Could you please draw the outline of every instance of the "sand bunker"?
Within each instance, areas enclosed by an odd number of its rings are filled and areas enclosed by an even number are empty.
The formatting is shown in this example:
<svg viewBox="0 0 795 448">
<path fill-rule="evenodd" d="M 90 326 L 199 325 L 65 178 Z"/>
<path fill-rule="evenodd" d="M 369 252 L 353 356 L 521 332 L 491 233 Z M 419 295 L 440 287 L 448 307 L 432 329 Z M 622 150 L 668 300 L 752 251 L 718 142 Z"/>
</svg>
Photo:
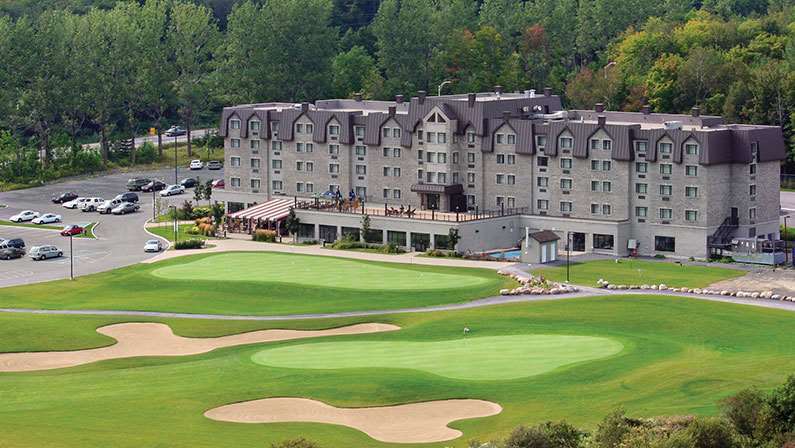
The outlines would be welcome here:
<svg viewBox="0 0 795 448">
<path fill-rule="evenodd" d="M 111 346 L 93 349 L 70 351 L 7 353 L 0 354 L 0 372 L 14 372 L 43 370 L 70 367 L 104 360 L 145 356 L 180 356 L 200 354 L 224 347 L 265 342 L 272 342 L 316 337 L 372 333 L 399 330 L 398 326 L 377 323 L 359 324 L 324 330 L 291 330 L 277 329 L 257 331 L 213 338 L 188 338 L 175 335 L 168 325 L 157 323 L 122 323 L 97 328 L 98 333 L 117 339 L 117 343 Z"/>
<path fill-rule="evenodd" d="M 467 399 L 435 401 L 394 406 L 365 408 L 337 408 L 316 400 L 298 398 L 269 398 L 221 406 L 207 411 L 204 415 L 212 420 L 243 423 L 266 423 L 309 422 L 342 425 L 360 430 L 378 441 L 394 443 L 425 443 L 446 441 L 460 437 L 462 433 L 446 426 L 451 422 L 458 420 L 492 416 L 500 413 L 502 409 L 500 405 L 487 401 Z"/>
</svg>

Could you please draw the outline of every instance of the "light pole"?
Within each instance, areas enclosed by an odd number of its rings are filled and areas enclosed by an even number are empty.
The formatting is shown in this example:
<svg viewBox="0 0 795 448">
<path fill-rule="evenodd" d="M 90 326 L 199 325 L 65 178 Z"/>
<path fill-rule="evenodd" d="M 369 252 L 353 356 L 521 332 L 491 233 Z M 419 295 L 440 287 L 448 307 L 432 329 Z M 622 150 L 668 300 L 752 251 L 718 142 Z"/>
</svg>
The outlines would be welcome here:
<svg viewBox="0 0 795 448">
<path fill-rule="evenodd" d="M 153 221 L 151 222 L 156 222 L 157 218 L 156 209 L 156 192 L 153 183 L 152 190 L 152 195 L 153 205 L 152 203 L 153 211 Z"/>
<path fill-rule="evenodd" d="M 785 244 L 785 265 L 788 264 L 788 253 L 789 249 L 788 240 L 788 230 L 787 221 L 789 217 L 789 215 L 785 215 L 783 219 L 784 221 L 784 237 L 783 237 Z"/>
<path fill-rule="evenodd" d="M 169 206 L 169 209 L 173 209 L 173 220 L 174 240 L 174 244 L 176 245 L 178 237 L 178 228 L 177 211 L 177 207 L 172 205 L 173 206 Z"/>
<path fill-rule="evenodd" d="M 178 141 L 178 137 L 175 133 L 174 137 L 175 141 L 174 150 L 174 170 L 175 180 L 174 184 L 178 186 L 178 165 L 177 161 Z"/>
<path fill-rule="evenodd" d="M 566 263 L 566 278 L 567 284 L 570 280 L 570 262 L 571 244 L 572 246 L 571 237 L 571 231 L 568 231 L 567 233 L 566 248 L 567 252 Z"/>
<path fill-rule="evenodd" d="M 70 242 L 70 280 L 74 280 L 74 271 L 73 266 L 74 262 L 73 249 L 73 236 L 70 232 L 69 238 Z"/>
<path fill-rule="evenodd" d="M 452 80 L 444 80 L 438 87 L 437 92 L 437 96 L 441 96 L 441 91 L 444 86 L 453 82 Z"/>
</svg>

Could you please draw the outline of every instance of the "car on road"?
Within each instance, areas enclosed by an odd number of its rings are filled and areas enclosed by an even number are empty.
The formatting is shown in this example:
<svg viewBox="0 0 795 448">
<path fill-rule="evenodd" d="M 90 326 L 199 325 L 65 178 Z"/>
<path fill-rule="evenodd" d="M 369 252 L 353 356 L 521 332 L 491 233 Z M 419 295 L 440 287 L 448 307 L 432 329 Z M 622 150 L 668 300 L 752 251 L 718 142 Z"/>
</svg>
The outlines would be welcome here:
<svg viewBox="0 0 795 448">
<path fill-rule="evenodd" d="M 137 194 L 132 192 L 126 192 L 128 193 L 124 193 L 117 195 L 114 199 L 114 200 L 118 200 L 121 202 L 131 202 L 135 203 L 139 202 L 139 198 Z"/>
<path fill-rule="evenodd" d="M 52 202 L 58 204 L 62 204 L 62 203 L 71 201 L 77 198 L 78 196 L 76 193 L 72 192 L 66 192 L 52 197 Z"/>
<path fill-rule="evenodd" d="M 152 180 L 152 181 L 142 187 L 141 190 L 143 192 L 148 192 L 159 191 L 166 187 L 165 183 L 159 180 Z"/>
<path fill-rule="evenodd" d="M 160 196 L 163 197 L 182 194 L 185 192 L 185 188 L 181 185 L 169 185 L 164 189 L 160 192 Z"/>
<path fill-rule="evenodd" d="M 192 160 L 189 165 L 190 170 L 201 170 L 204 168 L 204 164 L 201 160 L 195 159 L 197 160 Z"/>
<path fill-rule="evenodd" d="M 198 181 L 194 178 L 186 178 L 180 181 L 180 185 L 184 187 L 185 188 L 192 188 L 196 186 Z"/>
<path fill-rule="evenodd" d="M 82 204 L 88 200 L 88 198 L 84 197 L 79 197 L 69 201 L 65 202 L 61 205 L 65 208 L 70 209 L 75 209 L 79 208 Z"/>
<path fill-rule="evenodd" d="M 32 247 L 28 255 L 35 260 L 43 260 L 51 258 L 55 258 L 63 256 L 63 252 L 55 246 L 51 245 L 46 245 L 42 246 L 36 246 Z"/>
<path fill-rule="evenodd" d="M 186 135 L 187 131 L 183 128 L 179 126 L 173 126 L 171 127 L 165 131 L 165 135 L 169 137 Z"/>
<path fill-rule="evenodd" d="M 74 225 L 66 225 L 60 233 L 61 236 L 74 236 L 82 234 L 86 231 L 85 230 L 82 226 L 76 225 L 72 224 Z"/>
<path fill-rule="evenodd" d="M 112 200 L 106 200 L 104 203 L 97 207 L 97 211 L 101 214 L 110 214 L 114 208 L 123 202 L 125 202 L 119 199 L 114 199 Z"/>
<path fill-rule="evenodd" d="M 153 239 L 152 240 L 148 240 L 145 244 L 144 249 L 145 252 L 160 252 L 162 249 L 162 245 L 160 241 L 161 240 Z"/>
<path fill-rule="evenodd" d="M 222 162 L 216 160 L 212 160 L 207 163 L 207 169 L 210 170 L 219 170 L 223 168 L 223 166 Z"/>
<path fill-rule="evenodd" d="M 127 189 L 130 191 L 140 191 L 143 187 L 151 182 L 151 179 L 145 178 L 133 178 L 128 180 L 127 185 Z"/>
<path fill-rule="evenodd" d="M 39 213 L 35 211 L 29 210 L 25 210 L 9 218 L 9 220 L 16 223 L 23 222 L 31 221 L 36 218 L 39 217 Z"/>
<path fill-rule="evenodd" d="M 22 248 L 0 244 L 0 259 L 9 260 L 23 257 L 26 253 L 24 249 Z"/>
<path fill-rule="evenodd" d="M 217 189 L 224 189 L 225 187 L 225 183 L 223 179 L 216 179 L 218 180 L 213 180 L 211 184 L 212 188 Z"/>
<path fill-rule="evenodd" d="M 87 200 L 81 203 L 79 207 L 81 211 L 86 212 L 92 212 L 98 210 L 96 209 L 106 201 L 102 198 L 95 197 L 91 198 L 87 198 Z"/>
<path fill-rule="evenodd" d="M 25 247 L 25 241 L 19 238 L 14 238 L 9 240 L 4 240 L 0 239 L 0 244 L 4 247 L 15 247 L 20 249 L 24 249 Z"/>
<path fill-rule="evenodd" d="M 130 202 L 123 202 L 112 209 L 112 214 L 117 215 L 122 215 L 136 212 L 140 207 L 138 204 Z"/>
<path fill-rule="evenodd" d="M 47 213 L 45 214 L 33 219 L 32 223 L 37 225 L 54 223 L 61 222 L 62 216 L 51 213 Z"/>
</svg>

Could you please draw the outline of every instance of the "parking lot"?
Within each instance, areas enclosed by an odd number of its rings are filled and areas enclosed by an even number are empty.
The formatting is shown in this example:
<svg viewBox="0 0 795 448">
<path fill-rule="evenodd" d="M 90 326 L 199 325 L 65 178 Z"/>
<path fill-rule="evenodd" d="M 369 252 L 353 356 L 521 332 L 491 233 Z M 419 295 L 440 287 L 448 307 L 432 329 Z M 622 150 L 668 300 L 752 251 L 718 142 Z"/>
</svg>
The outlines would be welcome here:
<svg viewBox="0 0 795 448">
<path fill-rule="evenodd" d="M 51 197 L 72 190 L 80 196 L 96 196 L 110 199 L 126 191 L 126 181 L 133 177 L 144 177 L 162 180 L 167 183 L 174 183 L 174 170 L 169 170 L 117 174 L 74 180 L 23 190 L 0 193 L 0 203 L 7 205 L 0 209 L 0 219 L 5 220 L 23 210 L 32 210 L 42 213 L 54 213 L 63 216 L 63 225 L 97 223 L 95 230 L 96 239 L 73 238 L 75 276 L 79 276 L 108 270 L 136 263 L 153 256 L 142 251 L 145 241 L 153 237 L 144 231 L 144 222 L 153 216 L 153 194 L 139 192 L 141 210 L 133 214 L 117 216 L 71 210 L 51 202 Z M 64 257 L 41 261 L 33 261 L 28 257 L 12 260 L 0 260 L 0 287 L 67 278 L 70 274 L 69 238 L 60 236 L 58 231 L 35 228 L 0 226 L 0 239 L 23 238 L 27 250 L 34 246 L 53 244 L 63 251 Z M 178 175 L 180 179 L 197 176 L 203 181 L 223 177 L 223 171 L 191 171 L 181 166 Z M 179 205 L 193 197 L 193 189 L 188 189 L 185 194 L 164 198 L 164 202 Z"/>
</svg>

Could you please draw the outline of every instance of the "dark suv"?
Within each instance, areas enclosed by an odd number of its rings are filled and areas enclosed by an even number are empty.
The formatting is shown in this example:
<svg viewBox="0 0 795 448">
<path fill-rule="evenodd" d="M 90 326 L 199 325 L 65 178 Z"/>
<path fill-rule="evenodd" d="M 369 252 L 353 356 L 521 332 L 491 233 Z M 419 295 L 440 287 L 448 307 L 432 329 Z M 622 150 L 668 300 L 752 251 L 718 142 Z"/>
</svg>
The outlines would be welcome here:
<svg viewBox="0 0 795 448">
<path fill-rule="evenodd" d="M 130 192 L 126 192 L 128 193 L 123 193 L 115 197 L 114 200 L 118 200 L 122 202 L 128 202 L 135 203 L 139 202 L 139 198 L 137 194 Z"/>
<path fill-rule="evenodd" d="M 10 240 L 2 241 L 3 246 L 19 248 L 20 249 L 24 249 L 25 247 L 25 241 L 19 238 L 15 238 Z"/>
<path fill-rule="evenodd" d="M 61 204 L 67 202 L 77 199 L 78 195 L 76 193 L 72 192 L 66 192 L 59 195 L 55 196 L 52 197 L 52 202 L 57 204 Z"/>
<path fill-rule="evenodd" d="M 127 185 L 127 189 L 130 191 L 139 191 L 143 187 L 151 182 L 151 180 L 146 178 L 133 178 L 128 180 Z"/>
<path fill-rule="evenodd" d="M 163 182 L 158 180 L 152 180 L 151 182 L 145 185 L 141 188 L 141 191 L 146 192 L 150 192 L 163 190 L 166 186 L 167 185 Z"/>
<path fill-rule="evenodd" d="M 25 252 L 24 248 L 20 248 L 12 246 L 0 245 L 0 259 L 8 260 L 25 256 L 26 252 Z"/>
</svg>

